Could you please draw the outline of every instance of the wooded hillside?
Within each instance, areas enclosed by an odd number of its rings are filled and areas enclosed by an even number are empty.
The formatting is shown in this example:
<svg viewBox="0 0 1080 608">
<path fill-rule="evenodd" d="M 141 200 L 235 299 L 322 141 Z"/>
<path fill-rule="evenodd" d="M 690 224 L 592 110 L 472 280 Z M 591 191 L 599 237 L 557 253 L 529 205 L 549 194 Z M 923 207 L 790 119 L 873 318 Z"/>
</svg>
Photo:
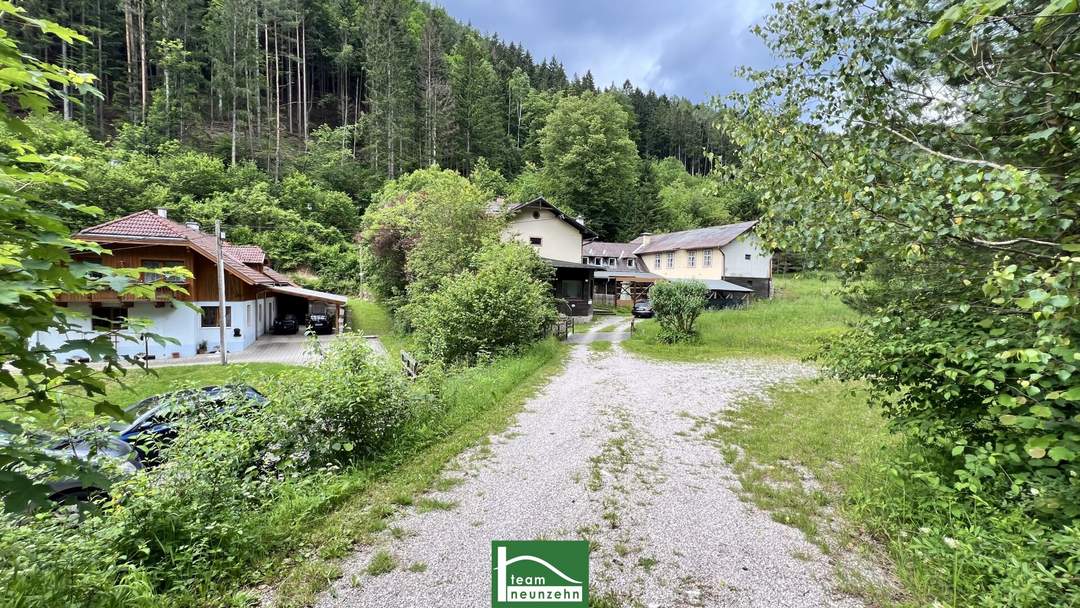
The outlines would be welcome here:
<svg viewBox="0 0 1080 608">
<path fill-rule="evenodd" d="M 92 45 L 61 42 L 29 29 L 14 33 L 28 52 L 60 66 L 98 75 L 101 98 L 86 96 L 83 104 L 65 103 L 58 110 L 100 139 L 128 131 L 126 137 L 150 150 L 171 139 L 235 162 L 250 158 L 274 177 L 281 177 L 283 160 L 305 149 L 314 131 L 323 124 L 336 129 L 341 144 L 377 176 L 390 177 L 433 164 L 469 173 L 480 156 L 510 179 L 530 162 L 541 163 L 537 138 L 556 97 L 610 88 L 630 116 L 629 132 L 642 158 L 677 157 L 693 175 L 708 173 L 711 164 L 703 152 L 715 153 L 722 162 L 732 158 L 732 146 L 713 126 L 714 112 L 700 104 L 639 89 L 628 81 L 619 86 L 595 83 L 591 73 L 568 75 L 556 57 L 536 59 L 522 45 L 482 36 L 440 10 L 414 0 L 38 0 L 22 3 L 29 12 L 75 28 L 93 41 Z"/>
</svg>

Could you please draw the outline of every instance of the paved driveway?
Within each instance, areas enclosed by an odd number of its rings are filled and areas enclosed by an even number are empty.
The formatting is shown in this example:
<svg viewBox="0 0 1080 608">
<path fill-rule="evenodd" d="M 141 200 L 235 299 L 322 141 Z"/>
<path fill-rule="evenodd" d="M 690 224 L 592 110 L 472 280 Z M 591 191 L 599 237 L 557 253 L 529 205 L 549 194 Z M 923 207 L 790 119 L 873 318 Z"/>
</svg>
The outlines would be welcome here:
<svg viewBox="0 0 1080 608">
<path fill-rule="evenodd" d="M 267 335 L 262 336 L 246 349 L 237 353 L 229 353 L 227 358 L 230 363 L 279 363 L 297 365 L 302 365 L 312 362 L 316 356 L 310 351 L 308 337 L 302 334 L 290 335 Z M 149 362 L 149 368 L 177 365 L 218 364 L 220 360 L 218 353 L 209 353 L 189 357 L 174 359 L 157 359 Z M 318 342 L 325 348 L 337 335 L 318 335 Z"/>
</svg>

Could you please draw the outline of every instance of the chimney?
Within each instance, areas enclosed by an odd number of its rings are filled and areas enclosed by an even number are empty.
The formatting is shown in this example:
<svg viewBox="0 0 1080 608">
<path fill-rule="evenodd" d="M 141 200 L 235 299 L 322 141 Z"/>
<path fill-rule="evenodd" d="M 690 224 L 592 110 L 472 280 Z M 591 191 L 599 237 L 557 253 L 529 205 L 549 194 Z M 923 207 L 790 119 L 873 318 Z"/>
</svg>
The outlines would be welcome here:
<svg viewBox="0 0 1080 608">
<path fill-rule="evenodd" d="M 642 245 L 646 245 L 650 242 L 653 235 L 648 232 L 644 232 L 638 237 L 641 241 Z"/>
<path fill-rule="evenodd" d="M 165 208 L 157 208 L 157 215 L 163 218 L 167 218 L 167 209 Z"/>
<path fill-rule="evenodd" d="M 200 224 L 197 222 L 188 220 L 190 221 L 185 222 L 186 227 L 197 232 L 201 231 L 200 230 Z"/>
</svg>

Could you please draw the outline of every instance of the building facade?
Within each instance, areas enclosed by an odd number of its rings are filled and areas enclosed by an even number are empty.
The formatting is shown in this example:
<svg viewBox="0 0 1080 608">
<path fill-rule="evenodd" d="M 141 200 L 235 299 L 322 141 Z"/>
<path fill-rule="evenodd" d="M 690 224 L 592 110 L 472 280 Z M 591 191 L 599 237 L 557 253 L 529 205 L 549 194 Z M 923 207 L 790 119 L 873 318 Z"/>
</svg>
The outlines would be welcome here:
<svg viewBox="0 0 1080 608">
<path fill-rule="evenodd" d="M 348 301 L 344 296 L 303 289 L 269 266 L 265 253 L 258 246 L 237 246 L 223 242 L 223 259 L 225 270 L 225 306 L 222 312 L 218 296 L 216 237 L 201 232 L 196 224 L 181 224 L 168 219 L 166 211 L 149 209 L 76 232 L 75 238 L 99 243 L 109 252 L 100 256 L 80 254 L 76 259 L 118 268 L 147 268 L 141 279 L 150 282 L 164 278 L 148 269 L 184 267 L 193 276 L 169 278 L 183 293 L 160 288 L 153 298 L 140 299 L 107 290 L 86 294 L 61 294 L 56 300 L 75 314 L 68 315 L 73 330 L 61 334 L 55 330 L 39 332 L 33 340 L 53 350 L 69 340 L 89 338 L 122 327 L 122 320 L 134 318 L 148 320 L 147 332 L 171 339 L 163 344 L 146 336 L 126 334 L 129 339 L 117 339 L 115 348 L 121 356 L 151 356 L 155 358 L 190 357 L 201 351 L 216 351 L 220 346 L 219 318 L 224 315 L 226 326 L 225 348 L 230 352 L 240 352 L 270 331 L 275 317 L 293 313 L 302 323 L 309 314 L 322 311 L 341 319 L 340 308 Z M 73 351 L 64 355 L 74 359 L 86 358 L 85 352 Z"/>
<path fill-rule="evenodd" d="M 583 241 L 597 237 L 581 220 L 571 217 L 540 196 L 526 203 L 510 204 L 501 199 L 494 200 L 488 210 L 493 214 L 502 215 L 507 222 L 502 235 L 505 240 L 515 240 L 532 246 L 542 258 L 556 270 L 552 285 L 555 297 L 566 304 L 560 311 L 571 316 L 588 318 L 592 316 L 594 272 L 603 268 L 582 262 Z"/>
</svg>

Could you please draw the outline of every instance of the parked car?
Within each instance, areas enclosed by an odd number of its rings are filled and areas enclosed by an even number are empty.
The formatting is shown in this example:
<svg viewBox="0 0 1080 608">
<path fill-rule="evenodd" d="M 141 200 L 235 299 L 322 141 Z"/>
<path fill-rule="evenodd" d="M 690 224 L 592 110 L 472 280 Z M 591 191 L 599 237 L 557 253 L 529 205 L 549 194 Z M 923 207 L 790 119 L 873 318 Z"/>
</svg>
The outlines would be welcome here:
<svg viewBox="0 0 1080 608">
<path fill-rule="evenodd" d="M 241 399 L 260 404 L 268 403 L 267 398 L 249 385 L 225 385 L 183 390 L 150 397 L 127 409 L 128 413 L 135 418 L 131 424 L 118 428 L 120 439 L 129 444 L 135 449 L 144 465 L 151 466 L 160 463 L 162 450 L 175 440 L 184 416 L 192 415 L 196 408 L 212 408 L 220 411 L 237 406 Z"/>
<path fill-rule="evenodd" d="M 309 317 L 309 329 L 317 334 L 329 334 L 333 333 L 333 322 L 331 316 L 324 314 L 311 314 Z"/>
<path fill-rule="evenodd" d="M 88 463 L 101 472 L 106 478 L 133 474 L 142 467 L 135 452 L 130 445 L 115 437 L 86 434 L 73 439 L 44 434 L 39 434 L 30 438 L 30 442 L 37 445 L 46 456 L 60 460 Z M 48 480 L 49 500 L 60 503 L 86 502 L 107 492 L 102 485 L 85 481 L 77 477 L 62 476 Z M 0 433 L 0 445 L 8 445 L 13 439 L 12 434 Z"/>
<path fill-rule="evenodd" d="M 650 300 L 642 300 L 634 303 L 632 310 L 632 316 L 639 318 L 650 318 L 654 316 L 654 312 L 652 308 Z"/>
<path fill-rule="evenodd" d="M 296 316 L 292 314 L 287 314 L 282 317 L 275 319 L 272 325 L 272 334 L 296 334 L 299 329 L 299 323 Z"/>
</svg>

